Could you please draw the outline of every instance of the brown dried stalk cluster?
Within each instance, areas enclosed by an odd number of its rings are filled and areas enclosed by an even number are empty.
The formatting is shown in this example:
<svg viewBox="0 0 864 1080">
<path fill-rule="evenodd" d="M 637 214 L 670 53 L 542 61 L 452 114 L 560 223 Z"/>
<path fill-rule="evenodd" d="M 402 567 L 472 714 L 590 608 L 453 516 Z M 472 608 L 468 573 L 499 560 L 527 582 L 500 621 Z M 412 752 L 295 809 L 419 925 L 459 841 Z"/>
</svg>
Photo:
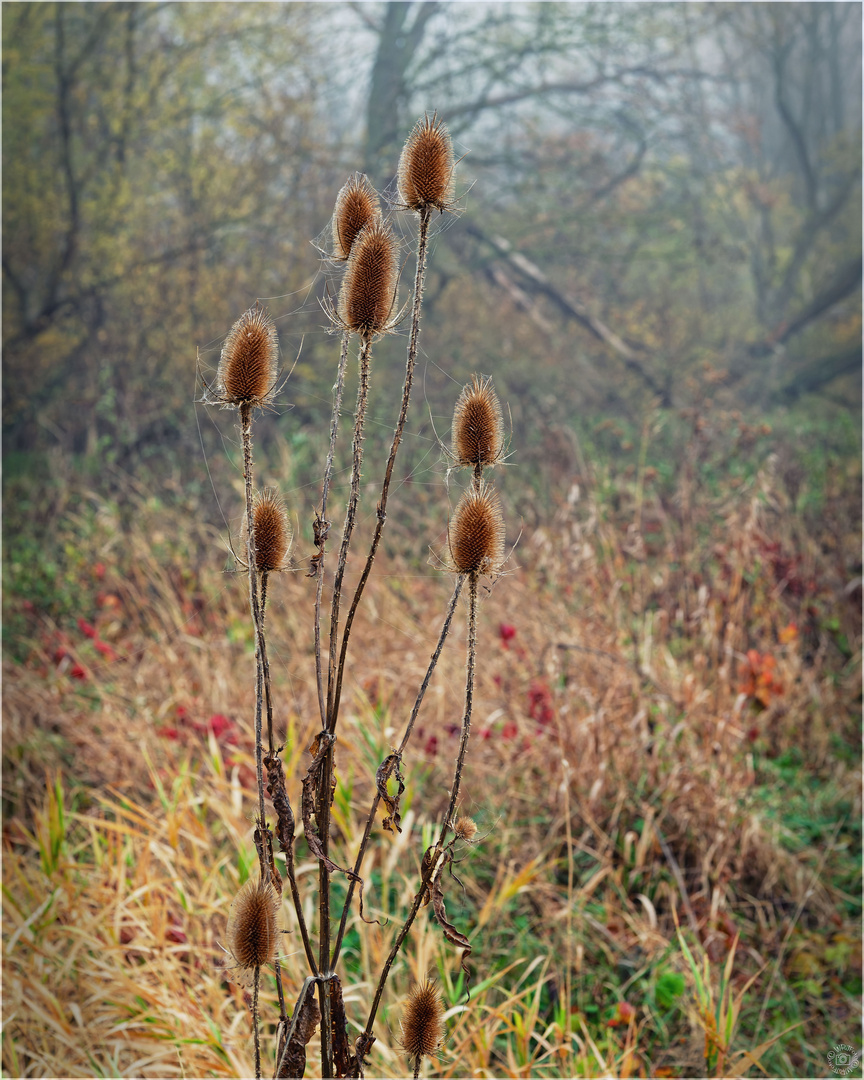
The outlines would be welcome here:
<svg viewBox="0 0 864 1080">
<path fill-rule="evenodd" d="M 288 568 L 292 537 L 286 506 L 277 491 L 253 489 L 252 412 L 271 403 L 277 388 L 278 347 L 273 319 L 256 304 L 237 321 L 226 339 L 214 384 L 204 384 L 204 402 L 239 409 L 244 459 L 246 510 L 238 562 L 248 574 L 250 609 L 255 632 L 257 809 L 255 835 L 259 874 L 242 888 L 235 901 L 226 931 L 230 977 L 254 988 L 252 1008 L 257 1077 L 261 1075 L 259 992 L 262 970 L 273 967 L 279 1004 L 274 1077 L 304 1075 L 307 1045 L 319 1030 L 323 1077 L 361 1077 L 375 1038 L 375 1020 L 389 973 L 421 906 L 430 904 L 447 940 L 462 950 L 461 963 L 467 977 L 471 943 L 446 917 L 444 883 L 456 841 L 472 843 L 477 831 L 473 820 L 457 813 L 462 774 L 470 733 L 475 669 L 478 582 L 482 575 L 496 577 L 503 567 L 505 530 L 498 496 L 482 474 L 505 458 L 501 408 L 490 380 L 475 375 L 460 395 L 454 412 L 451 456 L 455 466 L 472 469 L 471 482 L 453 514 L 448 533 L 449 557 L 442 560 L 456 578 L 436 647 L 399 743 L 378 767 L 374 796 L 351 868 L 337 866 L 330 855 L 330 815 L 335 786 L 335 750 L 343 680 L 352 625 L 381 540 L 395 462 L 407 419 L 416 358 L 431 214 L 454 210 L 454 155 L 447 128 L 435 115 L 418 120 L 406 143 L 398 167 L 398 209 L 417 214 L 416 267 L 402 398 L 378 500 L 374 536 L 343 619 L 341 610 L 344 576 L 359 505 L 364 430 L 375 339 L 393 330 L 403 316 L 397 305 L 400 246 L 390 222 L 382 215 L 380 198 L 365 175 L 353 174 L 338 194 L 331 226 L 332 248 L 325 257 L 345 268 L 337 300 L 324 303 L 333 329 L 341 332 L 342 340 L 320 507 L 314 520 L 315 551 L 308 576 L 316 578 L 314 629 L 316 675 L 321 724 L 297 800 L 306 843 L 319 865 L 317 926 L 308 922 L 294 868 L 296 820 L 274 731 L 272 691 L 265 633 L 268 575 Z M 350 1044 L 338 964 L 355 890 L 359 889 L 359 914 L 363 918 L 362 867 L 381 801 L 386 810 L 382 828 L 401 832 L 400 799 L 405 789 L 402 767 L 414 726 L 466 583 L 468 636 L 465 697 L 458 757 L 437 841 L 423 853 L 417 890 L 379 975 L 362 1033 Z M 350 489 L 332 582 L 327 571 L 329 533 L 328 504 L 348 356 L 353 336 L 358 339 L 358 393 L 354 419 Z M 437 988 L 426 982 L 413 990 L 402 1020 L 402 1046 L 418 1077 L 423 1058 L 436 1056 L 444 1039 L 443 1004 Z M 290 1012 L 279 955 L 277 918 L 285 883 L 274 858 L 274 838 L 285 859 L 285 875 L 307 968 Z M 329 886 L 333 873 L 347 877 L 348 893 L 337 924 Z M 322 628 L 325 587 L 329 585 L 329 642 Z"/>
</svg>

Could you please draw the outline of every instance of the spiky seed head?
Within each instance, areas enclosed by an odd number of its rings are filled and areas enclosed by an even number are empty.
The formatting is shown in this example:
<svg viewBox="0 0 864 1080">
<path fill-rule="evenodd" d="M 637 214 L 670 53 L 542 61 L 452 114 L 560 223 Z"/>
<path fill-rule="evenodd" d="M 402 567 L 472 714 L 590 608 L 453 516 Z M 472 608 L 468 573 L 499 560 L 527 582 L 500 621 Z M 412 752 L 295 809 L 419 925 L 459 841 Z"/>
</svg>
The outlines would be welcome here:
<svg viewBox="0 0 864 1080">
<path fill-rule="evenodd" d="M 504 560 L 505 529 L 499 499 L 493 488 L 482 483 L 465 492 L 457 505 L 449 526 L 449 543 L 452 566 L 459 574 L 495 574 L 500 570 Z"/>
<path fill-rule="evenodd" d="M 443 212 L 453 205 L 453 185 L 454 157 L 451 138 L 446 127 L 434 114 L 430 121 L 428 115 L 417 121 L 406 142 L 399 160 L 397 178 L 399 199 L 405 207 L 418 212 L 431 206 Z"/>
<path fill-rule="evenodd" d="M 459 466 L 493 466 L 502 460 L 504 445 L 504 432 L 501 405 L 490 380 L 473 375 L 471 383 L 465 386 L 456 403 L 452 428 L 452 455 Z"/>
<path fill-rule="evenodd" d="M 229 917 L 226 934 L 229 950 L 240 972 L 247 971 L 267 965 L 275 958 L 279 936 L 277 924 L 277 917 L 280 904 L 278 896 L 271 883 L 249 879 L 234 899 Z"/>
<path fill-rule="evenodd" d="M 340 190 L 337 197 L 332 221 L 333 239 L 333 258 L 342 261 L 347 260 L 355 240 L 366 225 L 380 217 L 380 203 L 378 194 L 365 174 L 355 172 Z"/>
<path fill-rule="evenodd" d="M 242 315 L 233 326 L 223 346 L 217 373 L 216 395 L 225 404 L 237 406 L 242 404 L 263 405 L 270 399 L 276 382 L 278 361 L 278 340 L 275 326 L 267 311 L 256 305 Z"/>
<path fill-rule="evenodd" d="M 346 328 L 367 338 L 387 331 L 394 303 L 399 267 L 399 243 L 389 224 L 379 219 L 372 219 L 354 240 L 348 260 L 338 305 L 338 315 Z"/>
<path fill-rule="evenodd" d="M 285 568 L 292 541 L 292 531 L 284 501 L 275 489 L 267 488 L 254 495 L 252 510 L 257 570 L 260 572 L 281 570 Z M 244 520 L 244 542 L 246 532 Z"/>
<path fill-rule="evenodd" d="M 453 826 L 454 833 L 457 839 L 469 842 L 473 839 L 477 832 L 477 825 L 469 816 L 460 816 L 455 822 Z"/>
<path fill-rule="evenodd" d="M 401 1022 L 401 1045 L 409 1059 L 437 1056 L 444 1036 L 444 1007 L 440 993 L 433 983 L 427 982 L 413 986 Z"/>
</svg>

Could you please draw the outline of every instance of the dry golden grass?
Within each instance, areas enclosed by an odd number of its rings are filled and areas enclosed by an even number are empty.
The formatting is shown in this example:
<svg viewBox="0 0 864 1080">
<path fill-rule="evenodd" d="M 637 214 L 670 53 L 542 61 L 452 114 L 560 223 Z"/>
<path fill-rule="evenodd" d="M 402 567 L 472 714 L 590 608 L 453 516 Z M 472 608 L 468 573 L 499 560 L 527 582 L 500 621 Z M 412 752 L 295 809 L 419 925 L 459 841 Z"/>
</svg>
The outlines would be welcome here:
<svg viewBox="0 0 864 1080">
<path fill-rule="evenodd" d="M 860 773 L 837 758 L 832 739 L 854 740 L 860 677 L 860 624 L 832 560 L 795 523 L 768 468 L 751 486 L 673 521 L 650 491 L 628 488 L 615 516 L 598 499 L 604 477 L 585 474 L 580 491 L 523 540 L 508 578 L 480 599 L 475 725 L 460 809 L 480 826 L 455 880 L 448 884 L 448 914 L 473 941 L 471 1003 L 457 979 L 460 964 L 428 910 L 418 918 L 378 1018 L 371 1076 L 404 1076 L 398 1021 L 409 986 L 435 975 L 445 996 L 447 1036 L 440 1060 L 423 1068 L 443 1076 L 704 1075 L 706 1019 L 694 977 L 677 943 L 676 919 L 717 983 L 738 933 L 731 983 L 740 991 L 755 973 L 747 1026 L 735 1027 L 731 1051 L 755 1048 L 789 1023 L 755 1023 L 772 986 L 786 994 L 812 927 L 834 925 L 837 937 L 856 934 L 843 891 L 843 823 L 814 847 L 791 843 L 790 827 L 773 807 L 765 767 L 793 747 L 859 820 Z M 29 660 L 4 666 L 4 1072 L 16 1076 L 249 1076 L 253 1067 L 250 1014 L 242 989 L 224 979 L 225 927 L 231 901 L 252 864 L 254 670 L 242 578 L 218 573 L 214 556 L 191 583 L 180 556 L 153 553 L 153 525 L 143 505 L 135 529 L 126 531 L 123 566 L 106 572 L 90 632 L 56 628 L 34 612 Z M 333 858 L 343 865 L 351 858 L 374 787 L 374 770 L 399 736 L 438 632 L 449 590 L 446 574 L 399 574 L 397 566 L 371 582 L 354 634 L 364 645 L 362 663 L 349 673 L 333 815 Z M 443 652 L 406 765 L 403 833 L 378 835 L 365 865 L 364 926 L 354 910 L 344 953 L 348 1020 L 360 1021 L 399 918 L 416 888 L 419 858 L 446 803 L 449 773 L 458 740 L 465 629 L 462 619 Z M 269 642 L 290 793 L 295 797 L 316 717 L 308 580 L 287 573 L 272 587 Z M 801 580 L 813 575 L 847 636 L 854 659 L 842 665 L 824 633 L 807 630 L 806 603 L 779 586 L 771 544 L 796 553 Z M 672 1038 L 663 1040 L 648 1006 L 631 1007 L 625 970 L 681 974 L 686 983 Z M 855 1012 L 837 992 L 803 1031 L 813 1044 L 851 1029 Z M 287 998 L 296 997 L 302 975 L 297 937 L 288 933 L 282 945 Z M 755 709 L 748 649 L 773 657 L 762 684 L 767 707 Z M 681 559 L 682 536 L 713 529 L 692 566 Z M 772 1062 L 790 1075 L 803 1068 L 793 1044 Z M 300 842 L 297 875 L 312 883 L 318 866 Z M 275 1016 L 273 975 L 264 984 L 262 1016 Z M 293 911 L 285 904 L 282 925 L 293 930 Z M 306 1075 L 317 1075 L 314 1043 Z M 118 526 L 105 514 L 104 536 Z M 314 925 L 314 893 L 305 916 Z"/>
</svg>

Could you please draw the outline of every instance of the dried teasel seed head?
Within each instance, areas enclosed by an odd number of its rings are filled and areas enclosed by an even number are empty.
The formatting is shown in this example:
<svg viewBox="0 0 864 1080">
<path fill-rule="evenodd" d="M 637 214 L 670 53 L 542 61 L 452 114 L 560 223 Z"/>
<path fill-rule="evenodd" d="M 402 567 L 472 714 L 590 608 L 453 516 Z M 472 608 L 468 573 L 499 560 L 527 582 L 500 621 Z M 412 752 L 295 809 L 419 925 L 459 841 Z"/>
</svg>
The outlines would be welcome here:
<svg viewBox="0 0 864 1080">
<path fill-rule="evenodd" d="M 345 328 L 367 338 L 388 331 L 395 298 L 399 266 L 399 242 L 388 223 L 378 219 L 369 223 L 354 240 L 348 260 L 338 305 L 338 315 Z"/>
<path fill-rule="evenodd" d="M 453 187 L 454 157 L 451 138 L 445 125 L 434 114 L 430 121 L 428 115 L 417 121 L 406 142 L 399 160 L 397 179 L 399 200 L 407 208 L 418 212 L 428 208 L 435 208 L 442 212 L 453 205 Z"/>
<path fill-rule="evenodd" d="M 267 488 L 253 497 L 252 513 L 254 531 L 256 566 L 259 572 L 283 570 L 286 565 L 293 537 L 286 507 L 280 495 L 273 488 Z M 246 540 L 246 522 L 244 521 L 243 537 L 244 545 Z"/>
<path fill-rule="evenodd" d="M 380 218 L 380 203 L 378 194 L 365 174 L 355 172 L 340 190 L 337 197 L 332 221 L 333 241 L 333 258 L 342 261 L 347 260 L 355 240 L 366 225 Z"/>
<path fill-rule="evenodd" d="M 499 499 L 493 488 L 482 483 L 463 494 L 452 517 L 449 528 L 449 544 L 452 566 L 459 574 L 496 574 L 503 564 L 505 531 Z"/>
<path fill-rule="evenodd" d="M 216 394 L 224 404 L 238 406 L 242 404 L 263 405 L 269 400 L 273 392 L 277 376 L 278 354 L 278 343 L 275 325 L 267 312 L 257 305 L 242 315 L 232 327 L 223 347 L 217 372 Z"/>
<path fill-rule="evenodd" d="M 501 406 L 490 380 L 473 375 L 471 384 L 465 386 L 456 403 L 452 428 L 452 455 L 458 465 L 476 467 L 493 466 L 502 460 L 504 445 L 504 432 Z"/>
<path fill-rule="evenodd" d="M 414 985 L 401 1020 L 401 1045 L 409 1059 L 437 1056 L 443 1040 L 445 1030 L 443 1021 L 444 1007 L 440 993 L 432 982 Z"/>
<path fill-rule="evenodd" d="M 473 839 L 477 832 L 477 825 L 470 817 L 464 816 L 460 816 L 455 822 L 453 826 L 454 833 L 457 839 L 469 842 Z"/>
<path fill-rule="evenodd" d="M 278 896 L 271 884 L 250 879 L 241 889 L 233 901 L 226 932 L 228 947 L 232 957 L 241 972 L 267 965 L 275 958 L 279 937 L 277 918 L 280 904 Z"/>
</svg>

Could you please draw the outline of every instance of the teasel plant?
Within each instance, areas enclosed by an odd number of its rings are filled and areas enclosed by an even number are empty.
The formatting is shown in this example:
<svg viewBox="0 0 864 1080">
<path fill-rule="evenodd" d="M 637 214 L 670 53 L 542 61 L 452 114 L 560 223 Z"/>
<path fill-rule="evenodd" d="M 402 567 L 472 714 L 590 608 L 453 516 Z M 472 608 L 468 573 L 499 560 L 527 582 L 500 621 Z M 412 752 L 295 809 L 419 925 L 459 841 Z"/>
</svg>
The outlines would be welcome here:
<svg viewBox="0 0 864 1080">
<path fill-rule="evenodd" d="M 306 844 L 318 863 L 317 942 L 307 921 L 294 867 L 296 821 L 273 724 L 274 711 L 265 630 L 265 613 L 270 575 L 289 569 L 292 538 L 288 511 L 276 490 L 254 488 L 251 423 L 255 412 L 272 406 L 279 388 L 278 347 L 273 319 L 257 304 L 235 323 L 225 341 L 213 384 L 203 381 L 203 402 L 239 411 L 244 468 L 245 513 L 236 565 L 248 575 L 250 611 L 255 631 L 255 740 L 257 795 L 254 836 L 260 873 L 238 893 L 228 925 L 226 975 L 252 987 L 256 1077 L 261 1075 L 259 988 L 262 968 L 274 967 L 279 1009 L 274 1077 L 304 1075 L 307 1043 L 320 1031 L 322 1077 L 362 1077 L 375 1038 L 373 1027 L 391 968 L 422 905 L 431 905 L 448 941 L 462 950 L 461 963 L 467 977 L 471 944 L 446 917 L 443 873 L 452 866 L 455 842 L 472 842 L 477 826 L 457 809 L 470 732 L 476 667 L 478 588 L 481 577 L 497 578 L 504 564 L 504 528 L 499 499 L 482 474 L 505 458 L 501 409 L 490 380 L 475 375 L 457 400 L 449 455 L 455 468 L 471 468 L 471 481 L 451 517 L 443 566 L 454 576 L 454 585 L 435 647 L 398 744 L 378 767 L 373 798 L 353 864 L 341 868 L 330 856 L 330 815 L 335 786 L 335 752 L 341 697 L 352 626 L 381 541 L 396 459 L 406 426 L 417 356 L 430 224 L 433 214 L 454 213 L 454 153 L 447 129 L 434 113 L 417 121 L 401 154 L 391 212 L 417 216 L 416 264 L 412 292 L 401 309 L 398 300 L 402 256 L 393 220 L 382 213 L 381 200 L 365 175 L 353 173 L 338 194 L 323 257 L 342 274 L 338 292 L 322 301 L 332 331 L 342 337 L 321 497 L 313 522 L 314 551 L 308 576 L 315 579 L 314 642 L 317 693 L 321 727 L 310 748 L 311 760 L 300 784 L 299 807 Z M 351 1046 L 338 967 L 354 896 L 359 891 L 359 916 L 364 922 L 362 869 L 381 802 L 386 809 L 382 829 L 401 833 L 400 800 L 405 788 L 402 764 L 424 699 L 460 604 L 467 593 L 466 687 L 458 755 L 438 839 L 423 855 L 419 886 L 378 978 L 364 1029 Z M 373 344 L 398 329 L 410 308 L 406 362 L 401 401 L 379 494 L 371 543 L 342 618 L 342 591 L 358 513 Z M 359 370 L 348 497 L 329 593 L 329 636 L 325 646 L 322 632 L 332 479 L 348 358 L 355 340 Z M 423 1059 L 436 1056 L 444 1037 L 443 1008 L 438 990 L 425 982 L 413 991 L 402 1023 L 402 1045 L 418 1077 Z M 292 1010 L 286 1004 L 275 917 L 284 885 L 273 851 L 279 844 L 307 968 Z M 332 907 L 331 876 L 341 873 L 348 879 L 347 895 L 337 924 Z M 265 792 L 274 813 L 268 822 Z"/>
</svg>

